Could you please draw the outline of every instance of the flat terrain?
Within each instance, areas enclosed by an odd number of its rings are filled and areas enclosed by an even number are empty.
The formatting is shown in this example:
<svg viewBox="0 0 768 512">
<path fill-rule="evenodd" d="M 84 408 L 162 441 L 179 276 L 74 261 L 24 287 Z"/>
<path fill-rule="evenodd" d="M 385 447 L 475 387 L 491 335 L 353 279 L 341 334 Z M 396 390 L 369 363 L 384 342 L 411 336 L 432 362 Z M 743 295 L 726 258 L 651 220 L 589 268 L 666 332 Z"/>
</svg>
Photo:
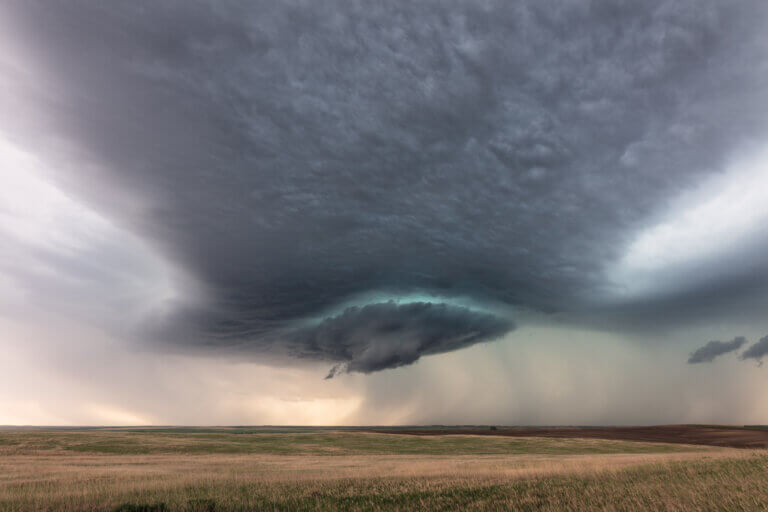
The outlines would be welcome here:
<svg viewBox="0 0 768 512">
<path fill-rule="evenodd" d="M 557 427 L 547 428 L 535 427 L 499 428 L 492 430 L 488 428 L 420 428 L 376 429 L 375 432 L 426 436 L 456 434 L 485 435 L 515 437 L 578 438 L 589 438 L 651 442 L 675 443 L 744 448 L 768 448 L 768 428 L 760 426 L 744 426 L 672 425 L 632 427 Z"/>
<path fill-rule="evenodd" d="M 764 451 L 651 442 L 574 438 L 488 436 L 459 434 L 421 436 L 324 429 L 197 429 L 171 428 L 163 429 L 0 429 L 0 510 L 100 511 L 371 510 L 760 510 L 768 509 L 768 457 Z"/>
<path fill-rule="evenodd" d="M 150 455 L 170 454 L 187 455 L 220 454 L 308 455 L 338 456 L 347 455 L 501 455 L 540 454 L 545 455 L 637 453 L 662 453 L 696 451 L 696 447 L 665 444 L 618 441 L 599 441 L 592 439 L 567 439 L 484 437 L 473 435 L 433 435 L 429 436 L 389 435 L 372 432 L 328 431 L 310 430 L 301 432 L 285 431 L 191 429 L 183 431 L 153 429 L 111 430 L 77 430 L 0 432 L 0 456 L 59 455 L 75 454 Z"/>
</svg>

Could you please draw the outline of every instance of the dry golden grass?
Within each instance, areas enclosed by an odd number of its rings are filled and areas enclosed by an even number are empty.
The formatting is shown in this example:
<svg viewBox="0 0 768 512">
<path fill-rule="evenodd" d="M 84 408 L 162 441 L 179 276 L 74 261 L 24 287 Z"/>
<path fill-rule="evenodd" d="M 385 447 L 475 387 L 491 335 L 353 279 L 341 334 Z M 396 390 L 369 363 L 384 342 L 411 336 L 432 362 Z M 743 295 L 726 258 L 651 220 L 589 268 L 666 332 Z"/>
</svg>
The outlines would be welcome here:
<svg viewBox="0 0 768 512">
<path fill-rule="evenodd" d="M 61 448 L 67 443 L 51 443 L 48 448 L 22 449 L 6 444 L 0 455 L 0 510 L 41 510 L 60 511 L 91 510 L 455 510 L 765 510 L 768 505 L 768 458 L 761 453 L 717 448 L 656 446 L 658 453 L 616 453 L 616 441 L 574 440 L 571 450 L 599 451 L 605 442 L 609 453 L 562 453 L 562 440 L 524 439 L 534 453 L 439 454 L 357 453 L 334 455 L 309 453 L 302 447 L 298 454 L 250 453 L 188 453 L 127 454 L 82 453 Z M 470 439 L 482 453 L 485 441 Z M 547 453 L 550 441 L 557 443 L 555 453 Z M 176 446 L 187 441 L 175 439 Z M 389 436 L 395 446 L 397 436 Z"/>
</svg>

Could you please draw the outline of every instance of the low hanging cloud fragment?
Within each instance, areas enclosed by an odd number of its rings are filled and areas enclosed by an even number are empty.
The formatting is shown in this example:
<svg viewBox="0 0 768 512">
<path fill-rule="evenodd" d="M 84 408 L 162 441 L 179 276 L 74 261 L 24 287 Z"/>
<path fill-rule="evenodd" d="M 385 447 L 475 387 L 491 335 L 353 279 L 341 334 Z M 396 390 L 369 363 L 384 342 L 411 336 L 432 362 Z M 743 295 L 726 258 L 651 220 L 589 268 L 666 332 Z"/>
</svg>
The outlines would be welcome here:
<svg viewBox="0 0 768 512">
<path fill-rule="evenodd" d="M 708 362 L 712 362 L 715 358 L 727 353 L 735 351 L 739 349 L 747 342 L 744 336 L 739 336 L 728 342 L 716 341 L 710 341 L 705 345 L 690 354 L 688 361 L 688 364 L 695 364 Z"/>
<path fill-rule="evenodd" d="M 740 357 L 741 360 L 753 359 L 758 361 L 762 366 L 762 358 L 768 354 L 768 336 L 765 336 L 745 350 Z"/>
<path fill-rule="evenodd" d="M 417 302 L 400 304 L 390 301 L 357 307 L 349 307 L 337 316 L 327 318 L 318 324 L 296 330 L 287 336 L 295 355 L 300 357 L 338 362 L 331 369 L 327 378 L 346 372 L 368 373 L 412 364 L 424 355 L 444 353 L 499 338 L 515 328 L 514 323 L 507 319 L 488 313 L 443 303 Z"/>
</svg>

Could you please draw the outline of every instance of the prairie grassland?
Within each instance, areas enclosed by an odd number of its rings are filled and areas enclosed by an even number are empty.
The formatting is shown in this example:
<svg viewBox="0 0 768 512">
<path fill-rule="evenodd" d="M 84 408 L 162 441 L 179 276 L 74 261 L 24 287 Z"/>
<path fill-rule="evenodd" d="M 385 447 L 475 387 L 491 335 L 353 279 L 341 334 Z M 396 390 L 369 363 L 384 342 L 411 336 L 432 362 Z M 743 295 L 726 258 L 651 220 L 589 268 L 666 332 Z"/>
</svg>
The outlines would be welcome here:
<svg viewBox="0 0 768 512">
<path fill-rule="evenodd" d="M 320 431 L 275 433 L 242 433 L 236 429 L 231 432 L 192 432 L 178 433 L 148 429 L 144 430 L 20 431 L 0 432 L 0 455 L 26 455 L 42 453 L 90 453 L 122 455 L 183 454 L 191 455 L 212 454 L 333 455 L 395 454 L 404 455 L 417 455 L 546 454 L 666 453 L 703 449 L 699 447 L 668 444 L 586 439 L 523 438 L 467 435 L 423 436 L 380 434 L 365 432 Z"/>
<path fill-rule="evenodd" d="M 34 432 L 21 432 L 19 437 L 0 435 L 0 510 L 206 511 L 267 510 L 755 510 L 768 509 L 768 457 L 761 452 L 690 446 L 575 439 L 504 439 L 469 436 L 430 438 L 352 433 L 313 433 L 310 439 L 293 438 L 295 450 L 288 454 L 282 441 L 270 439 L 244 444 L 239 453 L 221 438 L 204 453 L 188 453 L 186 446 L 197 442 L 195 435 L 179 434 L 172 441 L 161 434 L 98 432 Z M 132 454 L 123 435 L 140 437 Z M 104 449 L 110 441 L 120 446 L 119 454 Z M 251 436 L 270 436 L 274 434 L 247 434 Z"/>
</svg>

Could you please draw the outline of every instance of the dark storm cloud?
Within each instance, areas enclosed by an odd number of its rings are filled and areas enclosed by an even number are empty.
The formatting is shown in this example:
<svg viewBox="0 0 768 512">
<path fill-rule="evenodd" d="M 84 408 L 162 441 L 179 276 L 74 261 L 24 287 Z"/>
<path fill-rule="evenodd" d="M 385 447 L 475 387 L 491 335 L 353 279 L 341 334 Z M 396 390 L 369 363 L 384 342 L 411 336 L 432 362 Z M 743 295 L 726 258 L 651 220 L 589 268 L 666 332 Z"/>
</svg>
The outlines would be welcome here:
<svg viewBox="0 0 768 512">
<path fill-rule="evenodd" d="M 765 137 L 768 121 L 762 108 L 768 98 L 765 2 L 663 1 L 610 3 L 543 1 L 519 2 L 138 2 L 119 4 L 88 1 L 40 2 L 25 0 L 3 6 L 34 73 L 9 72 L 3 80 L 18 85 L 0 103 L 5 110 L 27 105 L 13 133 L 57 161 L 55 182 L 146 239 L 200 282 L 207 294 L 204 305 L 177 313 L 168 330 L 183 329 L 178 344 L 250 347 L 273 351 L 277 333 L 297 332 L 283 342 L 298 355 L 348 363 L 351 371 L 370 371 L 412 362 L 424 354 L 449 350 L 505 332 L 504 321 L 448 306 L 369 306 L 327 320 L 314 329 L 294 331 L 304 322 L 322 320 L 322 312 L 361 294 L 428 296 L 435 303 L 456 297 L 541 311 L 579 311 L 606 288 L 604 269 L 671 198 L 718 170 L 747 141 Z M 389 317 L 409 325 L 399 342 L 379 334 Z"/>
<path fill-rule="evenodd" d="M 740 356 L 741 360 L 752 359 L 758 360 L 762 365 L 762 358 L 768 354 L 768 336 L 765 336 L 745 350 Z"/>
<path fill-rule="evenodd" d="M 424 302 L 401 304 L 386 302 L 347 308 L 341 314 L 324 320 L 318 324 L 299 329 L 285 336 L 293 355 L 337 362 L 343 362 L 343 366 L 334 366 L 329 374 L 329 378 L 341 371 L 367 373 L 412 364 L 424 355 L 443 353 L 501 337 L 514 328 L 514 324 L 509 320 L 486 313 L 479 313 L 464 307 Z"/>
<path fill-rule="evenodd" d="M 694 364 L 706 362 L 711 362 L 717 357 L 724 354 L 738 350 L 746 343 L 746 338 L 739 336 L 728 342 L 716 341 L 711 341 L 690 354 L 688 361 L 689 364 Z"/>
</svg>

